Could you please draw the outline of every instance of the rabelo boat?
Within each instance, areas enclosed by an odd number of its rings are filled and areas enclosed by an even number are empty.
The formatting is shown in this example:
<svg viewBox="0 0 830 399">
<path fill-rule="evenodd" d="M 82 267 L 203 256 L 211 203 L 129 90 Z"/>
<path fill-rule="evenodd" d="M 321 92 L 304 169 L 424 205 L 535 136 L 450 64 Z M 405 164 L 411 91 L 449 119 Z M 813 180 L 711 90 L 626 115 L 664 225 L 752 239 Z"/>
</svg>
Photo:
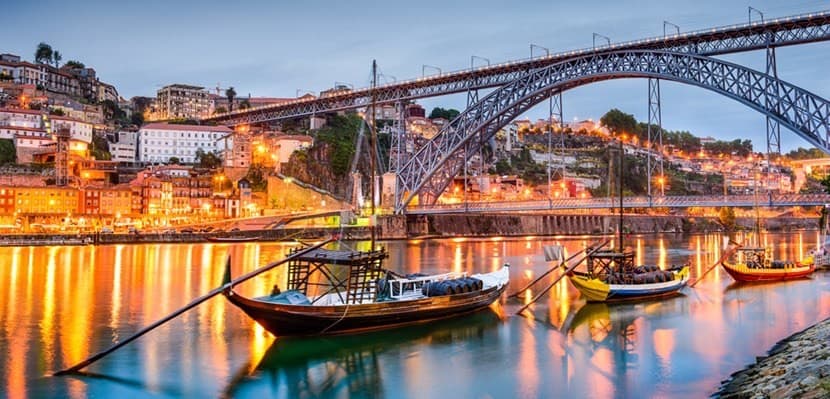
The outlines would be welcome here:
<svg viewBox="0 0 830 399">
<path fill-rule="evenodd" d="M 223 291 L 228 300 L 275 336 L 303 336 L 350 333 L 382 329 L 452 317 L 488 307 L 502 295 L 509 283 L 509 264 L 489 273 L 468 275 L 456 272 L 431 275 L 416 274 L 400 275 L 384 268 L 383 262 L 388 256 L 385 250 L 367 251 L 334 250 L 318 248 L 291 259 L 287 264 L 287 285 L 284 291 L 275 286 L 269 295 L 252 298 L 241 295 L 231 286 Z M 230 273 L 226 270 L 225 281 L 230 281 Z"/>
</svg>

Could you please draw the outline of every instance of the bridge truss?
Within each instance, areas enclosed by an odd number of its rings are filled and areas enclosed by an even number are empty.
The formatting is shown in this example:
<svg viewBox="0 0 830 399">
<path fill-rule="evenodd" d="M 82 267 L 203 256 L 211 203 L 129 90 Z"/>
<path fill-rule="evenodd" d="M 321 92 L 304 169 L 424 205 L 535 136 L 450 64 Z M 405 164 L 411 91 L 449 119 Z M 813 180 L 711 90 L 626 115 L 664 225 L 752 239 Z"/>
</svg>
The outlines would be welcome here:
<svg viewBox="0 0 830 399">
<path fill-rule="evenodd" d="M 659 50 L 711 56 L 830 40 L 830 11 L 828 11 L 710 29 L 600 46 L 468 69 L 350 91 L 313 99 L 296 100 L 274 105 L 220 114 L 203 120 L 227 125 L 254 124 L 303 117 L 330 112 L 367 107 L 371 103 L 373 94 L 379 104 L 452 94 L 502 86 L 520 77 L 531 70 L 542 68 L 568 60 L 599 53 L 627 50 Z"/>
<path fill-rule="evenodd" d="M 553 92 L 559 92 L 599 81 L 624 78 L 649 78 L 669 80 L 701 87 L 731 98 L 756 110 L 777 121 L 817 147 L 830 151 L 830 105 L 828 101 L 812 93 L 769 75 L 735 64 L 709 57 L 661 51 L 619 51 L 593 54 L 533 70 L 492 92 L 462 113 L 415 153 L 398 172 L 398 185 L 402 201 L 396 205 L 396 211 L 401 213 L 417 194 L 421 204 L 433 204 L 466 162 L 464 154 L 494 136 L 496 132 L 519 115 L 548 97 Z M 460 151 L 465 145 L 468 151 Z M 479 140 L 470 140 L 477 135 Z"/>
</svg>

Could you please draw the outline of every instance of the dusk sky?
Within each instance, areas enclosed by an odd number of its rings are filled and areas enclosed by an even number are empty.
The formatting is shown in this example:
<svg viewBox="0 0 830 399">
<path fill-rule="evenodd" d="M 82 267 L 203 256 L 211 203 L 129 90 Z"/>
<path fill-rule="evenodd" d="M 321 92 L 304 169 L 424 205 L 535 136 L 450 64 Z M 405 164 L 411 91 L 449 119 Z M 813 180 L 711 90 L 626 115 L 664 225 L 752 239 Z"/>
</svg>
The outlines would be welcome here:
<svg viewBox="0 0 830 399">
<path fill-rule="evenodd" d="M 830 8 L 828 1 L 775 1 L 731 2 L 709 0 L 687 1 L 500 1 L 484 0 L 464 2 L 426 0 L 402 2 L 340 1 L 135 1 L 21 1 L 4 2 L 0 28 L 0 52 L 16 54 L 31 62 L 37 43 L 44 41 L 63 54 L 63 61 L 78 60 L 96 69 L 100 80 L 114 84 L 123 97 L 153 96 L 159 87 L 173 83 L 198 84 L 212 90 L 234 86 L 239 96 L 295 97 L 298 90 L 319 92 L 341 81 L 361 87 L 369 84 L 372 58 L 378 61 L 382 74 L 401 80 L 420 76 L 424 63 L 447 71 L 469 67 L 471 54 L 496 62 L 529 57 L 529 43 L 551 48 L 553 52 L 590 47 L 593 31 L 609 37 L 615 42 L 662 35 L 664 19 L 686 31 L 747 22 L 748 5 L 762 11 L 767 19 Z M 764 148 L 764 116 L 738 103 L 702 89 L 663 82 L 663 127 L 721 139 L 752 138 L 757 152 Z M 641 79 L 610 81 L 580 88 L 564 93 L 565 119 L 598 118 L 612 107 L 647 120 L 647 82 Z M 778 49 L 779 77 L 824 97 L 830 97 L 828 42 Z M 763 51 L 731 56 L 725 58 L 762 71 L 765 67 Z M 428 110 L 435 106 L 464 108 L 464 94 L 420 101 Z M 782 131 L 783 150 L 809 145 L 789 131 Z M 530 118 L 546 117 L 546 104 L 528 112 Z"/>
</svg>

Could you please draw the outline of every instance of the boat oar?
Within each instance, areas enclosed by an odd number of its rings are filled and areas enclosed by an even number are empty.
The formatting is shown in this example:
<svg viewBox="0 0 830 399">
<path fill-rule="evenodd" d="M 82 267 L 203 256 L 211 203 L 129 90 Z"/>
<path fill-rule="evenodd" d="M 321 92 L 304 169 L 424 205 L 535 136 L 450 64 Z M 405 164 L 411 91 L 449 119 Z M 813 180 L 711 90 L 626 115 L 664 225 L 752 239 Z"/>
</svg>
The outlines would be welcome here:
<svg viewBox="0 0 830 399">
<path fill-rule="evenodd" d="M 546 288 L 537 296 L 515 313 L 516 315 L 520 314 L 531 305 L 537 301 L 547 293 L 555 284 L 572 271 L 578 266 L 587 258 L 603 247 L 605 244 L 594 248 L 593 248 L 585 254 L 583 258 L 578 261 L 568 268 Z"/>
<path fill-rule="evenodd" d="M 333 239 L 329 239 L 312 246 L 293 253 L 281 260 L 267 265 L 230 281 L 226 281 L 219 287 L 193 300 L 185 306 L 179 309 L 167 316 L 142 329 L 126 339 L 95 355 L 71 367 L 55 372 L 55 376 L 76 372 L 84 368 L 152 330 L 173 319 L 190 309 L 221 293 L 232 286 L 245 281 L 273 268 L 283 264 L 293 259 L 325 245 L 333 241 Z M 229 268 L 230 258 L 228 258 L 228 265 L 225 272 L 227 278 L 231 269 Z"/>
<path fill-rule="evenodd" d="M 518 297 L 522 293 L 530 288 L 542 279 L 554 271 L 562 266 L 567 264 L 575 258 L 584 252 L 587 249 L 582 249 L 564 261 L 559 264 L 555 267 L 551 268 L 547 271 L 518 291 L 508 296 L 508 298 Z M 604 247 L 611 239 L 607 239 L 599 244 L 595 247 L 591 246 L 588 247 L 599 248 Z"/>
<path fill-rule="evenodd" d="M 692 288 L 708 274 L 712 270 L 718 266 L 740 246 L 740 244 L 733 242 L 735 241 L 731 241 L 724 250 L 720 258 L 707 269 L 699 278 L 689 285 L 690 288 Z"/>
</svg>

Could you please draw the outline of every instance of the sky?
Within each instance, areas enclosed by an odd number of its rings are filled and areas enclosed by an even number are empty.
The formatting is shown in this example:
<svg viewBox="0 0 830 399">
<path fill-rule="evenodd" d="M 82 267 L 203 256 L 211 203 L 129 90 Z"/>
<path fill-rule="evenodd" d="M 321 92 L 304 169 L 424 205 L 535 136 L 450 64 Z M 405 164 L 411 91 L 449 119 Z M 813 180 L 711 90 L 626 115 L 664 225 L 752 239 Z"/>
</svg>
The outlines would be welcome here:
<svg viewBox="0 0 830 399">
<path fill-rule="evenodd" d="M 260 1 L 168 0 L 119 1 L 103 0 L 56 1 L 4 0 L 0 17 L 0 53 L 13 53 L 31 61 L 37 44 L 44 41 L 63 54 L 63 61 L 78 60 L 94 68 L 101 80 L 115 85 L 122 97 L 154 96 L 157 89 L 171 83 L 197 84 L 212 90 L 233 86 L 239 96 L 294 97 L 307 91 L 317 92 L 331 87 L 337 82 L 365 88 L 370 82 L 372 59 L 376 60 L 385 79 L 403 80 L 420 76 L 424 64 L 447 71 L 469 68 L 472 55 L 498 62 L 529 57 L 531 42 L 555 52 L 591 47 L 594 32 L 618 42 L 663 35 L 663 20 L 679 26 L 682 32 L 746 22 L 750 6 L 771 18 L 830 9 L 830 1 L 770 0 L 625 1 L 493 0 L 461 1 L 436 0 L 406 1 L 264 0 Z M 663 81 L 661 85 L 663 126 L 667 129 L 687 131 L 724 140 L 752 138 L 756 151 L 765 150 L 765 119 L 759 112 L 704 89 Z M 631 114 L 641 121 L 647 120 L 647 80 L 626 78 L 584 86 L 564 93 L 563 105 L 565 120 L 599 118 L 612 107 Z M 830 42 L 779 48 L 777 55 L 779 77 L 826 98 L 830 97 Z M 437 106 L 464 109 L 467 95 L 461 94 L 418 101 L 428 110 Z M 760 51 L 721 57 L 761 71 L 765 69 L 765 53 Z M 810 145 L 790 131 L 782 130 L 782 151 Z M 548 118 L 545 102 L 524 115 L 532 119 Z M 476 66 L 486 62 L 476 58 Z"/>
</svg>

